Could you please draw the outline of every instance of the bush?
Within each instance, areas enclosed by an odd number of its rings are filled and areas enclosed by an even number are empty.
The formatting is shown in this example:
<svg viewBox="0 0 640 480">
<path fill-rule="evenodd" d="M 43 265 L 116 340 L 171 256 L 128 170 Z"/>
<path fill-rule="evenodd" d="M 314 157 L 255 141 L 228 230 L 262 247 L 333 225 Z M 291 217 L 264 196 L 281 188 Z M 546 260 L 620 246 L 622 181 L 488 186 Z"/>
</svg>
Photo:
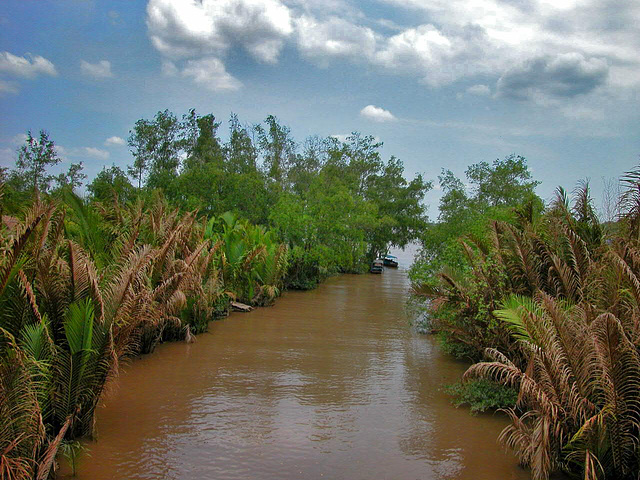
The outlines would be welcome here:
<svg viewBox="0 0 640 480">
<path fill-rule="evenodd" d="M 502 408 L 514 408 L 518 394 L 516 389 L 485 379 L 479 379 L 466 382 L 458 382 L 445 388 L 445 392 L 454 397 L 453 402 L 456 407 L 463 405 L 469 405 L 471 413 L 475 414 L 489 410 L 494 410 Z"/>
</svg>

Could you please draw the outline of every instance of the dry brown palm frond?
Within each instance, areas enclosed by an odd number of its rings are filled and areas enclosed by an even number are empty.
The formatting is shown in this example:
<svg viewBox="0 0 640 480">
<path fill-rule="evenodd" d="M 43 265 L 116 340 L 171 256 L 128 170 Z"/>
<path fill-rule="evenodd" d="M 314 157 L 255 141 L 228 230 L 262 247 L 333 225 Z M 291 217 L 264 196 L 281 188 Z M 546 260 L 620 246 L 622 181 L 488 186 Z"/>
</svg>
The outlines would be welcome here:
<svg viewBox="0 0 640 480">
<path fill-rule="evenodd" d="M 89 291 L 90 287 L 89 273 L 87 267 L 91 262 L 88 255 L 79 245 L 69 239 L 67 243 L 70 280 L 70 301 L 74 301 L 85 297 Z"/>
<path fill-rule="evenodd" d="M 36 480 L 46 480 L 49 476 L 49 474 L 55 460 L 56 455 L 67 431 L 71 425 L 74 417 L 71 414 L 64 423 L 57 435 L 49 445 L 42 458 L 38 463 L 38 470 Z"/>
<path fill-rule="evenodd" d="M 569 262 L 572 268 L 578 275 L 582 288 L 586 285 L 592 266 L 592 259 L 586 242 L 574 231 L 565 226 L 564 227 L 565 236 L 569 249 Z"/>
<path fill-rule="evenodd" d="M 22 352 L 13 336 L 8 332 L 0 328 L 0 335 L 3 339 L 3 344 L 5 348 L 0 354 L 0 419 L 0 479 L 12 479 L 29 480 L 33 478 L 36 456 L 46 438 L 45 426 L 42 421 L 41 410 L 38 394 L 38 386 L 32 375 L 30 366 L 31 360 Z"/>
<path fill-rule="evenodd" d="M 19 283 L 22 288 L 24 292 L 25 297 L 30 308 L 30 311 L 38 323 L 42 323 L 42 317 L 39 311 L 34 292 L 31 284 L 28 280 L 23 270 L 19 270 L 18 275 Z"/>
<path fill-rule="evenodd" d="M 176 246 L 176 239 L 179 234 L 181 226 L 174 228 L 165 240 L 163 244 L 157 252 L 154 259 L 154 272 L 161 272 L 166 271 L 171 260 Z"/>
<path fill-rule="evenodd" d="M 640 358 L 636 349 L 626 336 L 618 319 L 609 313 L 605 313 L 596 318 L 590 327 L 596 342 L 596 347 L 602 368 L 602 373 L 600 382 L 605 409 L 610 409 L 611 414 L 606 416 L 607 429 L 611 438 L 611 451 L 614 471 L 622 478 L 628 474 L 633 463 L 637 446 L 637 434 L 640 427 Z"/>
<path fill-rule="evenodd" d="M 519 388 L 523 399 L 523 403 L 526 402 L 533 408 L 538 407 L 546 414 L 553 416 L 557 414 L 558 408 L 543 389 L 542 390 L 535 380 L 515 366 L 507 365 L 500 362 L 482 362 L 473 365 L 466 371 L 463 377 L 464 381 L 474 378 L 487 378 L 511 387 Z"/>
<path fill-rule="evenodd" d="M 508 269 L 508 274 L 520 284 L 518 290 L 527 293 L 532 294 L 540 287 L 540 280 L 535 267 L 536 263 L 536 259 L 525 235 L 517 230 L 512 225 L 506 225 L 506 231 L 509 235 L 509 248 L 512 254 Z"/>
<path fill-rule="evenodd" d="M 186 325 L 185 330 L 185 342 L 188 343 L 195 343 L 197 339 L 196 338 L 191 332 L 190 327 L 189 325 Z"/>
<path fill-rule="evenodd" d="M 54 207 L 50 206 L 46 207 L 41 205 L 36 205 L 33 209 L 28 212 L 26 218 L 21 227 L 18 231 L 9 248 L 8 252 L 0 266 L 0 293 L 2 293 L 6 287 L 12 271 L 22 252 L 34 231 L 42 220 L 48 216 Z"/>
<path fill-rule="evenodd" d="M 512 361 L 498 350 L 493 348 L 487 348 L 484 352 L 485 356 L 490 360 L 501 363 L 510 367 L 515 367 Z"/>
<path fill-rule="evenodd" d="M 514 451 L 519 458 L 522 466 L 530 466 L 533 455 L 533 445 L 531 440 L 532 432 L 531 424 L 533 419 L 538 415 L 538 412 L 532 411 L 525 412 L 522 416 L 518 416 L 513 409 L 505 409 L 503 410 L 509 417 L 512 423 L 504 428 L 498 437 L 498 441 Z"/>
<path fill-rule="evenodd" d="M 617 251 L 612 249 L 607 252 L 607 256 L 616 267 L 629 284 L 633 293 L 636 303 L 640 305 L 640 280 L 636 274 L 624 258 Z"/>
<path fill-rule="evenodd" d="M 154 252 L 151 247 L 147 246 L 138 249 L 130 254 L 128 259 L 119 269 L 117 274 L 103 292 L 105 308 L 105 318 L 111 323 L 118 321 L 119 314 L 125 303 L 129 299 L 137 298 L 135 294 L 140 288 L 145 288 L 150 269 L 152 265 L 154 257 Z M 133 320 L 129 318 L 125 321 Z"/>
<path fill-rule="evenodd" d="M 246 255 L 244 259 L 242 268 L 246 271 L 250 270 L 254 261 L 255 260 L 262 257 L 266 254 L 266 249 L 265 245 L 260 245 L 252 250 Z"/>
<path fill-rule="evenodd" d="M 578 304 L 581 299 L 581 291 L 580 286 L 571 268 L 557 255 L 552 253 L 550 257 L 552 265 L 548 272 L 550 283 L 553 287 L 553 293 L 557 296 L 574 301 Z"/>
</svg>

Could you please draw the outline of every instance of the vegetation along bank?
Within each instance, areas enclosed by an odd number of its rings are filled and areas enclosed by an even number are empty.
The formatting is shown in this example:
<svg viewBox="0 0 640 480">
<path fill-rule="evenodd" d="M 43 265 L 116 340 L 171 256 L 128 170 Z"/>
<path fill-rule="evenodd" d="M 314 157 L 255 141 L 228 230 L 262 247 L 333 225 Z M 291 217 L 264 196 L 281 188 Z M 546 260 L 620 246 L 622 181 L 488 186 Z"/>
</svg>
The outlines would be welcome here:
<svg viewBox="0 0 640 480">
<path fill-rule="evenodd" d="M 85 179 L 81 164 L 72 164 L 68 171 L 54 177 L 49 170 L 61 161 L 47 132 L 30 133 L 18 152 L 15 170 L 2 170 L 0 243 L 3 253 L 0 268 L 0 474 L 1 479 L 43 479 L 53 475 L 57 451 L 74 451 L 76 438 L 93 435 L 94 413 L 108 380 L 117 374 L 119 363 L 128 357 L 151 352 L 160 341 L 193 339 L 195 334 L 205 331 L 210 320 L 227 313 L 231 299 L 252 305 L 270 305 L 285 288 L 308 289 L 335 273 L 366 271 L 372 259 L 386 252 L 391 245 L 402 246 L 416 239 L 427 223 L 422 199 L 431 186 L 419 176 L 407 182 L 402 163 L 395 157 L 383 162 L 378 151 L 380 144 L 371 137 L 354 134 L 343 143 L 334 138 L 309 138 L 302 146 L 295 143 L 288 128 L 270 115 L 262 125 L 244 126 L 232 115 L 228 140 L 221 141 L 214 115 L 198 116 L 193 109 L 180 119 L 166 109 L 151 119 L 138 120 L 127 139 L 134 159 L 126 172 L 117 166 L 106 167 L 86 186 L 87 196 L 77 195 Z"/>
<path fill-rule="evenodd" d="M 587 183 L 580 183 L 571 196 L 560 187 L 548 206 L 534 194 L 535 184 L 522 158 L 510 157 L 504 160 L 470 166 L 466 173 L 473 188 L 470 194 L 453 174 L 445 170 L 439 180 L 445 193 L 441 200 L 439 222 L 427 228 L 421 253 L 411 272 L 416 294 L 427 298 L 428 322 L 423 327 L 439 334 L 443 347 L 453 354 L 473 361 L 456 393 L 475 408 L 504 407 L 512 422 L 501 434 L 500 440 L 516 452 L 522 464 L 531 468 L 533 480 L 545 479 L 559 470 L 581 479 L 637 479 L 639 470 L 640 384 L 640 170 L 631 171 L 621 179 L 622 191 L 604 214 L 604 221 L 596 214 Z"/>
</svg>

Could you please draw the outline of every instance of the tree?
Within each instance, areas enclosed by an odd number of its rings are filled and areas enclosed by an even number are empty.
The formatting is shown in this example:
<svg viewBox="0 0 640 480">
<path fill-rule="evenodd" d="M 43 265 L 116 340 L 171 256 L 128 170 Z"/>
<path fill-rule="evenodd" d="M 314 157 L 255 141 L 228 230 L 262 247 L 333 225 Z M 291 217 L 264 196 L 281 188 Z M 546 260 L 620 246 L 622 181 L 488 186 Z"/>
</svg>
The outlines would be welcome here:
<svg viewBox="0 0 640 480">
<path fill-rule="evenodd" d="M 197 115 L 195 109 L 191 109 L 188 114 L 183 116 L 183 121 L 181 127 L 183 131 L 184 138 L 183 142 L 187 157 L 184 163 L 185 169 L 192 168 L 198 165 L 214 162 L 218 168 L 221 168 L 224 161 L 224 154 L 217 133 L 220 123 L 215 121 L 215 117 L 212 113 L 202 116 Z"/>
<path fill-rule="evenodd" d="M 62 173 L 55 177 L 58 189 L 62 189 L 66 187 L 70 188 L 73 190 L 80 187 L 85 179 L 88 178 L 86 174 L 82 173 L 83 167 L 83 161 L 78 163 L 73 163 L 71 164 L 67 173 Z"/>
<path fill-rule="evenodd" d="M 130 176 L 137 180 L 138 189 L 142 189 L 142 184 L 146 177 L 152 157 L 151 145 L 149 140 L 152 134 L 153 128 L 153 124 L 149 120 L 143 119 L 137 120 L 133 131 L 129 131 L 128 143 L 131 152 L 134 157 L 134 163 L 127 167 Z"/>
<path fill-rule="evenodd" d="M 109 168 L 104 167 L 96 176 L 92 182 L 86 187 L 95 201 L 107 202 L 113 200 L 116 195 L 120 201 L 125 202 L 132 200 L 135 194 L 133 185 L 130 183 L 129 179 L 123 170 L 115 165 Z"/>
<path fill-rule="evenodd" d="M 230 173 L 253 173 L 257 171 L 257 164 L 258 152 L 246 128 L 241 125 L 236 114 L 232 114 L 229 121 L 230 129 L 229 142 L 225 145 L 226 157 L 225 169 Z"/>
<path fill-rule="evenodd" d="M 128 168 L 129 174 L 138 180 L 138 188 L 141 188 L 143 180 L 146 174 L 146 186 L 151 189 L 158 188 L 166 189 L 177 175 L 180 164 L 180 155 L 184 150 L 186 145 L 184 125 L 180 123 L 173 113 L 168 110 L 164 110 L 157 113 L 153 120 L 142 119 L 137 121 L 134 128 L 130 133 L 128 143 L 135 158 L 134 164 Z"/>
<path fill-rule="evenodd" d="M 414 281 L 426 282 L 433 279 L 444 265 L 461 268 L 465 267 L 465 257 L 458 239 L 464 235 L 480 240 L 486 237 L 489 220 L 514 220 L 515 210 L 531 207 L 529 212 L 537 214 L 543 209 L 543 202 L 535 193 L 535 188 L 540 182 L 532 180 L 525 158 L 517 155 L 509 155 L 503 160 L 495 160 L 492 164 L 482 162 L 469 166 L 465 172 L 469 189 L 452 171 L 443 169 L 441 174 L 438 178 L 443 195 L 440 200 L 439 209 L 439 222 L 429 225 L 422 234 L 422 248 L 419 259 L 412 268 L 411 275 Z"/>
<path fill-rule="evenodd" d="M 270 115 L 265 119 L 268 129 L 266 130 L 260 125 L 256 127 L 259 139 L 258 142 L 264 156 L 264 165 L 269 176 L 275 180 L 276 184 L 282 185 L 290 165 L 295 157 L 297 147 L 295 141 L 291 138 L 290 129 L 280 124 L 275 116 Z"/>
<path fill-rule="evenodd" d="M 531 198 L 533 190 L 541 182 L 531 180 L 531 173 L 528 168 L 525 158 L 519 155 L 511 154 L 503 160 L 496 159 L 491 166 L 486 162 L 482 162 L 470 166 L 466 171 L 466 175 L 473 188 L 475 196 L 475 202 L 482 207 L 488 206 L 493 207 L 519 204 L 522 200 Z"/>
<path fill-rule="evenodd" d="M 39 138 L 34 138 L 30 129 L 24 144 L 18 149 L 18 158 L 16 162 L 17 172 L 15 172 L 16 179 L 21 183 L 25 190 L 38 190 L 46 193 L 50 187 L 51 182 L 55 177 L 47 173 L 47 168 L 57 164 L 61 161 L 56 152 L 54 142 L 50 140 L 47 132 L 41 129 Z"/>
</svg>

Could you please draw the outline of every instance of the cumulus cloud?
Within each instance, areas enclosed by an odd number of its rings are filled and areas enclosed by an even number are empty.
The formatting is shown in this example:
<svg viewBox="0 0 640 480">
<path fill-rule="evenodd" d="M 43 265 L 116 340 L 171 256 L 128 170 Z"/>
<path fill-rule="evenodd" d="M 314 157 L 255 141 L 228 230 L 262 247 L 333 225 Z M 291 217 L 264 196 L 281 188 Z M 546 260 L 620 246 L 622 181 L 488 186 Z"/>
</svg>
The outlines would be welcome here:
<svg viewBox="0 0 640 480">
<path fill-rule="evenodd" d="M 286 39 L 293 31 L 289 7 L 277 0 L 150 0 L 147 7 L 147 23 L 153 45 L 162 53 L 171 58 L 181 58 L 204 54 L 220 56 L 233 46 L 238 45 L 244 48 L 258 60 L 269 63 L 275 62 Z"/>
<path fill-rule="evenodd" d="M 18 133 L 10 139 L 10 143 L 15 146 L 20 146 L 24 144 L 28 138 L 26 134 L 22 133 Z"/>
<path fill-rule="evenodd" d="M 58 74 L 53 63 L 44 57 L 28 53 L 23 56 L 19 56 L 12 54 L 8 51 L 0 52 L 0 74 L 6 74 L 11 76 L 27 78 L 34 78 L 40 75 L 49 75 L 54 76 Z"/>
<path fill-rule="evenodd" d="M 199 60 L 189 60 L 182 73 L 185 76 L 193 78 L 195 82 L 212 91 L 231 91 L 238 90 L 242 84 L 235 78 L 227 72 L 223 63 L 217 58 L 212 57 Z"/>
<path fill-rule="evenodd" d="M 215 62 L 214 71 L 236 89 L 240 83 L 225 70 L 224 61 L 232 48 L 242 48 L 260 62 L 276 63 L 285 44 L 295 47 L 302 56 L 324 66 L 336 57 L 392 73 L 413 77 L 434 88 L 462 80 L 482 79 L 483 84 L 471 86 L 467 93 L 474 95 L 490 95 L 492 90 L 487 82 L 496 82 L 497 97 L 508 99 L 552 99 L 568 101 L 581 94 L 588 94 L 601 86 L 640 88 L 640 2 L 618 2 L 614 0 L 574 0 L 566 2 L 550 2 L 546 0 L 476 0 L 471 4 L 466 0 L 379 0 L 403 11 L 397 18 L 411 18 L 411 25 L 400 25 L 389 19 L 368 18 L 365 12 L 358 10 L 355 0 L 149 0 L 147 7 L 147 23 L 152 43 L 163 57 L 163 72 L 173 75 L 181 73 L 205 83 L 192 62 Z"/>
<path fill-rule="evenodd" d="M 104 143 L 105 146 L 123 146 L 126 144 L 125 140 L 120 137 L 116 136 L 112 136 L 108 138 L 107 138 Z"/>
<path fill-rule="evenodd" d="M 386 122 L 395 121 L 396 117 L 389 111 L 379 107 L 373 105 L 369 105 L 360 110 L 360 115 L 367 119 L 378 122 Z"/>
<path fill-rule="evenodd" d="M 477 84 L 467 88 L 466 91 L 469 94 L 479 96 L 488 96 L 492 93 L 491 92 L 490 88 L 486 85 L 482 84 Z"/>
<path fill-rule="evenodd" d="M 575 52 L 531 59 L 506 71 L 497 82 L 497 95 L 520 100 L 540 98 L 544 99 L 549 98 L 574 97 L 581 94 L 589 93 L 606 82 L 608 74 L 608 65 L 604 60 L 597 58 L 586 58 L 581 54 Z"/>
<path fill-rule="evenodd" d="M 89 157 L 105 161 L 110 157 L 110 152 L 94 147 L 74 147 L 68 148 L 58 144 L 53 147 L 54 148 L 58 156 L 64 160 L 68 158 Z"/>
<path fill-rule="evenodd" d="M 90 63 L 82 59 L 80 63 L 81 72 L 85 75 L 98 79 L 110 78 L 114 76 L 111 70 L 111 63 L 106 60 L 102 60 L 96 63 Z"/>
<path fill-rule="evenodd" d="M 332 57 L 353 57 L 368 58 L 374 55 L 376 47 L 376 35 L 373 30 L 367 27 L 359 26 L 337 17 L 331 17 L 324 21 L 320 21 L 310 16 L 304 15 L 295 20 L 296 34 L 298 47 L 305 56 L 325 59 Z"/>
<path fill-rule="evenodd" d="M 99 149 L 94 147 L 82 147 L 80 152 L 85 155 L 94 158 L 102 160 L 107 160 L 110 156 L 109 152 L 104 150 Z"/>
</svg>

